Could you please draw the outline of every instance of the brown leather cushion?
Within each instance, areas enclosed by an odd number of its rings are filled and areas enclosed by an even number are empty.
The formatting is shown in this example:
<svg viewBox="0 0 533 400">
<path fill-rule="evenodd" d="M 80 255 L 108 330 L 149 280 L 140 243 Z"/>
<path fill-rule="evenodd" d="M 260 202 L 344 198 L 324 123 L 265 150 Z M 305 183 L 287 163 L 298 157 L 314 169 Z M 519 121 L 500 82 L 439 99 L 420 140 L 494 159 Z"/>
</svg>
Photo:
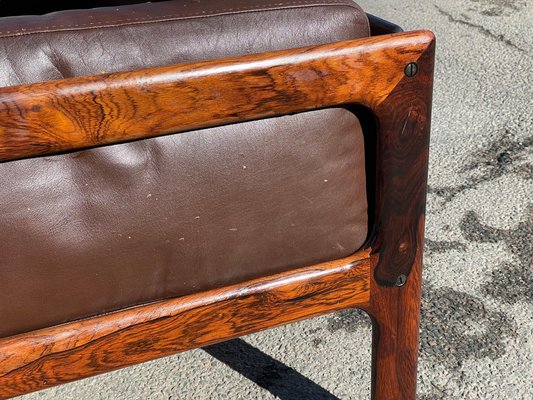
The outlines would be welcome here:
<svg viewBox="0 0 533 400">
<path fill-rule="evenodd" d="M 178 296 L 349 255 L 361 246 L 367 234 L 367 213 L 362 132 L 357 117 L 343 109 L 329 109 L 179 134 L 54 156 L 0 163 L 0 285 L 0 337 L 6 336 L 160 299 Z M 234 0 L 222 2 L 214 1 L 176 1 L 81 11 L 67 11 L 39 17 L 12 17 L 0 19 L 0 86 L 4 86 L 69 77 L 191 61 L 343 40 L 368 35 L 368 23 L 361 9 L 348 0 L 279 2 Z"/>
</svg>

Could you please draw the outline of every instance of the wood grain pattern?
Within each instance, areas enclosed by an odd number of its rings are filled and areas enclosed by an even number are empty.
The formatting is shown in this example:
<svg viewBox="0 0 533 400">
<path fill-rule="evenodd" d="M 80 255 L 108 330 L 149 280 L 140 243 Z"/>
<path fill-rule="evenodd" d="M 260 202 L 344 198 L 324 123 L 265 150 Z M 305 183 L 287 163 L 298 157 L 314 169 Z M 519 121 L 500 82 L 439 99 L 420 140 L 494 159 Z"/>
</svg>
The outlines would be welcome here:
<svg viewBox="0 0 533 400">
<path fill-rule="evenodd" d="M 363 308 L 373 317 L 374 325 L 373 399 L 415 399 L 421 272 L 435 37 L 428 31 L 419 31 L 231 59 L 0 89 L 0 161 L 72 150 L 210 126 L 345 104 L 360 104 L 370 109 L 376 119 L 374 226 L 365 250 L 349 258 L 197 295 L 161 302 L 79 322 L 0 340 L 0 399 L 92 375 L 184 350 L 209 344 L 281 324 L 349 307 Z M 420 72 L 410 79 L 404 75 L 405 64 L 417 61 Z M 401 287 L 395 287 L 398 275 L 406 275 L 407 283 Z"/>
<path fill-rule="evenodd" d="M 402 79 L 376 111 L 380 124 L 377 147 L 377 187 L 376 222 L 372 245 L 372 263 L 371 302 L 367 310 L 374 322 L 373 337 L 373 383 L 372 390 L 374 399 L 384 399 L 415 400 L 416 393 L 422 257 L 424 242 L 425 209 L 429 155 L 429 133 L 432 95 L 435 45 L 434 40 L 418 61 L 419 71 L 415 77 Z M 389 287 L 399 274 L 407 274 L 407 281 L 403 287 Z"/>
<path fill-rule="evenodd" d="M 350 257 L 285 273 L 199 294 L 159 302 L 77 322 L 37 331 L 0 340 L 0 399 L 6 398 L 97 374 L 182 351 L 207 345 L 264 329 L 342 309 L 367 305 L 370 298 L 370 263 L 368 251 L 361 251 Z"/>
<path fill-rule="evenodd" d="M 372 399 L 416 400 L 417 369 L 420 314 L 420 296 L 422 253 L 423 247 L 417 247 L 417 252 L 411 273 L 405 285 L 401 287 L 389 287 L 381 285 L 372 276 L 371 287 L 371 299 L 369 308 L 364 307 L 371 317 L 373 322 L 372 387 Z M 373 256 L 372 261 L 372 268 L 375 268 L 376 260 Z M 423 229 L 422 222 L 419 227 Z"/>
<path fill-rule="evenodd" d="M 336 43 L 313 47 L 219 60 L 91 77 L 77 78 L 0 89 L 0 161 L 66 151 L 259 118 L 349 103 L 358 103 L 373 109 L 380 104 L 403 77 L 404 66 L 409 62 L 416 61 L 427 48 L 433 37 L 430 32 L 420 31 Z"/>
<path fill-rule="evenodd" d="M 430 126 L 435 44 L 433 39 L 418 61 L 419 72 L 412 78 L 405 77 L 397 83 L 386 99 L 373 109 L 379 126 L 379 133 L 377 137 L 376 168 L 376 178 L 375 229 L 371 244 L 379 257 L 375 272 L 375 279 L 382 285 L 394 286 L 400 275 L 408 276 L 412 267 L 416 262 L 417 247 L 423 242 L 419 228 L 419 222 L 425 218 L 425 213 L 429 151 Z"/>
</svg>

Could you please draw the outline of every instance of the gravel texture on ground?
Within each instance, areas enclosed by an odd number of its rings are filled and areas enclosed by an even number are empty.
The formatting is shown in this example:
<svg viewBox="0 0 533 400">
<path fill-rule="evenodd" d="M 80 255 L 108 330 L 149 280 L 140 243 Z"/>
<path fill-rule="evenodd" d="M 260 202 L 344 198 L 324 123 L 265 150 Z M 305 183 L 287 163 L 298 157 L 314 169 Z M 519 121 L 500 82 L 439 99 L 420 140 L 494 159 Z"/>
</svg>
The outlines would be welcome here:
<svg viewBox="0 0 533 400">
<path fill-rule="evenodd" d="M 418 395 L 420 400 L 461 399 L 533 399 L 533 281 L 532 277 L 533 229 L 533 59 L 533 2 L 528 0 L 450 0 L 446 1 L 362 0 L 361 4 L 366 11 L 397 23 L 407 30 L 425 28 L 433 30 L 438 38 L 432 133 L 420 354 Z M 298 399 L 369 399 L 371 329 L 369 319 L 360 311 L 345 311 L 339 313 L 271 330 L 201 350 L 196 350 L 25 396 L 24 400 L 49 399 Z"/>
</svg>

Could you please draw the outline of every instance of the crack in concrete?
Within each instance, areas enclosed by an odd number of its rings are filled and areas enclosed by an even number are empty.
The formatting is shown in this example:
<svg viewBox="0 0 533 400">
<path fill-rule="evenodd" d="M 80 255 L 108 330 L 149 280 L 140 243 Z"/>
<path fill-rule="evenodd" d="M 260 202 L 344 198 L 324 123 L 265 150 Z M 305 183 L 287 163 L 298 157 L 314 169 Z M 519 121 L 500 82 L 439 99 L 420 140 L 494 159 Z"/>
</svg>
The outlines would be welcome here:
<svg viewBox="0 0 533 400">
<path fill-rule="evenodd" d="M 494 33 L 488 29 L 481 25 L 477 24 L 461 19 L 455 17 L 451 14 L 434 4 L 434 6 L 440 14 L 448 18 L 450 22 L 458 23 L 475 29 L 482 34 L 506 45 L 513 48 L 530 57 L 529 52 L 525 49 L 519 46 L 503 35 Z"/>
<path fill-rule="evenodd" d="M 469 9 L 470 10 L 479 12 L 484 15 L 492 17 L 501 16 L 507 16 L 517 12 L 521 10 L 526 4 L 521 0 L 470 0 L 474 7 Z"/>
</svg>

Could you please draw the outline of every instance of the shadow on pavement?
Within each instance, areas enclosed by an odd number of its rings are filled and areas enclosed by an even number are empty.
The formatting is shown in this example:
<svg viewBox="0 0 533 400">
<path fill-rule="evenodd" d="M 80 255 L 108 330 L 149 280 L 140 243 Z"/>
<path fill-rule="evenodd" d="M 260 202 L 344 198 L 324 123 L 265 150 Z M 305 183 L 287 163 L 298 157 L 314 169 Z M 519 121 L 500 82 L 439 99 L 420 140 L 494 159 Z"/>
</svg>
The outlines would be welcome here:
<svg viewBox="0 0 533 400">
<path fill-rule="evenodd" d="M 235 339 L 233 340 L 213 345 L 203 348 L 204 351 L 221 362 L 268 391 L 273 395 L 282 400 L 294 400 L 298 399 L 315 400 L 338 400 L 338 398 L 326 390 L 298 372 L 247 343 L 241 339 Z"/>
</svg>

